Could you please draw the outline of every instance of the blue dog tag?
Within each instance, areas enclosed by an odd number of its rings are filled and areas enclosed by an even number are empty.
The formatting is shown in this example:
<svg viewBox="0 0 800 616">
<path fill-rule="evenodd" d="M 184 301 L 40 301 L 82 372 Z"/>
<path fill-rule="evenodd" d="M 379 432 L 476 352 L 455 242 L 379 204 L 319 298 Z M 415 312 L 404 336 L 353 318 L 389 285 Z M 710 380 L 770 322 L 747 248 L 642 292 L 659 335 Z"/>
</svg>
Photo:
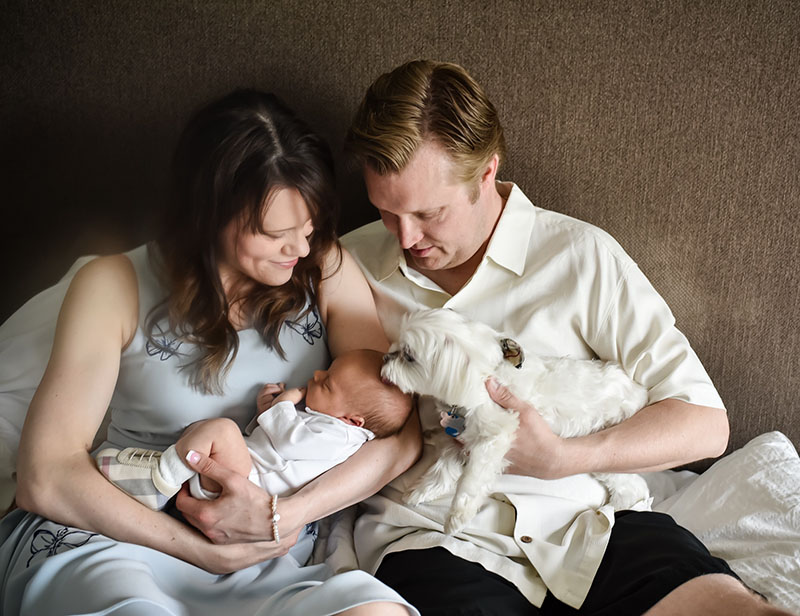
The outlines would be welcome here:
<svg viewBox="0 0 800 616">
<path fill-rule="evenodd" d="M 446 434 L 454 438 L 459 436 L 463 431 L 465 427 L 465 419 L 452 409 L 440 412 L 441 419 L 440 424 L 445 430 Z"/>
</svg>

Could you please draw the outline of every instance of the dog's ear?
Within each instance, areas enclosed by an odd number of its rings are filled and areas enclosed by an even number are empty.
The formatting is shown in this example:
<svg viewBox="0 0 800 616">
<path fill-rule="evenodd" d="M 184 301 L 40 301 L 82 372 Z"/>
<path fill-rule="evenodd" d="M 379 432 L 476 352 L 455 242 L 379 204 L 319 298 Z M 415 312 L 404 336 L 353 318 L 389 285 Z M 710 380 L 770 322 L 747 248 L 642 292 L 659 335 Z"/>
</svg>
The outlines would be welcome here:
<svg viewBox="0 0 800 616">
<path fill-rule="evenodd" d="M 501 338 L 499 341 L 502 351 L 504 359 L 513 365 L 515 368 L 520 369 L 524 362 L 524 353 L 520 344 L 510 338 Z"/>
<path fill-rule="evenodd" d="M 436 349 L 437 353 L 436 361 L 444 363 L 450 369 L 446 370 L 438 371 L 450 381 L 453 375 L 466 375 L 470 369 L 471 359 L 469 350 L 464 347 L 461 340 L 446 333 L 440 340 L 440 346 Z"/>
</svg>

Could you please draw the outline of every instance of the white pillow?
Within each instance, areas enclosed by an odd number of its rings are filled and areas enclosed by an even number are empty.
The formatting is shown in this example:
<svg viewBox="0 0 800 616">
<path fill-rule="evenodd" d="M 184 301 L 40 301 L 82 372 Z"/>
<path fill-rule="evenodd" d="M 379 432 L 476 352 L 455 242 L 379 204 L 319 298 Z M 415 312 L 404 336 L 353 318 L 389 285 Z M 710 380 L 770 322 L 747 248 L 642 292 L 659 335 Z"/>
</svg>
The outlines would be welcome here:
<svg viewBox="0 0 800 616">
<path fill-rule="evenodd" d="M 775 604 L 800 614 L 800 459 L 791 441 L 779 432 L 770 432 L 759 436 L 740 449 L 724 457 L 688 485 L 653 508 L 658 511 L 668 513 L 681 525 L 693 532 L 713 554 L 726 560 L 747 585 L 766 596 Z"/>
<path fill-rule="evenodd" d="M 15 470 L 19 439 L 29 404 L 46 368 L 49 358 L 55 331 L 56 322 L 64 296 L 75 273 L 94 256 L 83 256 L 76 261 L 58 283 L 39 293 L 27 302 L 0 325 L 0 515 L 12 501 L 15 485 Z"/>
</svg>

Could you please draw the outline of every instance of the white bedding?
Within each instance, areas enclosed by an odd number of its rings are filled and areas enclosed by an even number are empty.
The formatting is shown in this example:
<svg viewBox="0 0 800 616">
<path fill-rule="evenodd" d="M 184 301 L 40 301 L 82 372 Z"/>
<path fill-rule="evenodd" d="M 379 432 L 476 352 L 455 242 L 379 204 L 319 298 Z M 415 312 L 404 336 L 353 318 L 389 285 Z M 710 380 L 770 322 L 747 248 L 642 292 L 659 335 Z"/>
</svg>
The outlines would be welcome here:
<svg viewBox="0 0 800 616">
<path fill-rule="evenodd" d="M 766 596 L 774 603 L 800 615 L 800 459 L 790 440 L 778 431 L 759 435 L 740 449 L 719 460 L 709 469 L 670 494 L 653 508 L 667 513 L 701 539 L 712 553 L 726 560 L 732 568 L 750 587 Z"/>
</svg>

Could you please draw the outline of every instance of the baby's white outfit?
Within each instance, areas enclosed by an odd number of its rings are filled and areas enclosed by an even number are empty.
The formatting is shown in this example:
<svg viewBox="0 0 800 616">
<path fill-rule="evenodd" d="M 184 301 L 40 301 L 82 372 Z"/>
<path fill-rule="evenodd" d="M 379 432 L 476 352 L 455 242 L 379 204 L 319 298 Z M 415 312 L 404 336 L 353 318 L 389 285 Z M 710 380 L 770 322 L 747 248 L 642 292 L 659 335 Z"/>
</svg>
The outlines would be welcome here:
<svg viewBox="0 0 800 616">
<path fill-rule="evenodd" d="M 340 419 L 306 408 L 300 411 L 290 401 L 282 401 L 256 417 L 247 428 L 253 430 L 245 439 L 251 455 L 252 463 L 249 479 L 272 495 L 287 496 L 321 474 L 344 461 L 354 453 L 366 442 L 375 437 L 370 430 L 346 423 Z M 198 482 L 192 481 L 190 485 L 193 495 L 199 498 L 204 497 L 195 493 Z"/>
</svg>

